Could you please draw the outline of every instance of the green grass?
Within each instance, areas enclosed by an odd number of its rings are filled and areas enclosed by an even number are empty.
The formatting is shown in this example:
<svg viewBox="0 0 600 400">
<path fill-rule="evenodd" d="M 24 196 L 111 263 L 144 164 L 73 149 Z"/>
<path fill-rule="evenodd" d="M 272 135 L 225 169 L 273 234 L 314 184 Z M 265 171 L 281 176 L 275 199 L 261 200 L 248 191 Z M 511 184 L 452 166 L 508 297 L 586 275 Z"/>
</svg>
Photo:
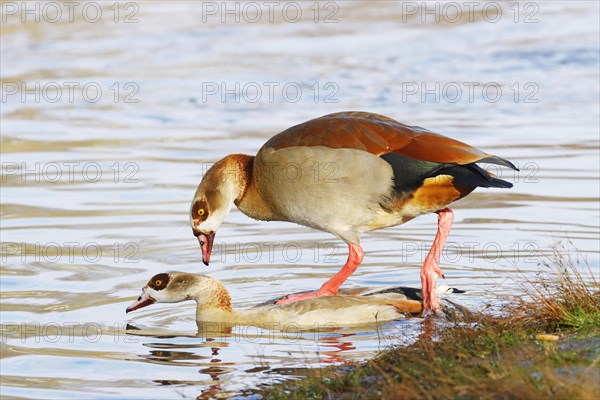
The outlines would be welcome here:
<svg viewBox="0 0 600 400">
<path fill-rule="evenodd" d="M 571 328 L 575 330 L 587 330 L 596 327 L 600 326 L 600 313 L 596 312 L 591 312 L 588 310 L 580 308 L 577 308 L 572 310 L 566 311 L 562 319 L 562 324 L 567 327 Z"/>
</svg>

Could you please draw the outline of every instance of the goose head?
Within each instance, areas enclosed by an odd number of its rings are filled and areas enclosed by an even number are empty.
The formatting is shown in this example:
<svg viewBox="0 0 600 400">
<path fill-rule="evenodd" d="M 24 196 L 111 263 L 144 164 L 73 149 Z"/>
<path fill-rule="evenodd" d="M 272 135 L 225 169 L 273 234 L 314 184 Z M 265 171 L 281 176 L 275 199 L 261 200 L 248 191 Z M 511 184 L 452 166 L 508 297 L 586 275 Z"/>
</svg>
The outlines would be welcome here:
<svg viewBox="0 0 600 400">
<path fill-rule="evenodd" d="M 199 309 L 208 308 L 214 308 L 231 311 L 231 299 L 227 291 L 220 282 L 208 276 L 177 272 L 155 274 L 142 289 L 141 295 L 126 309 L 126 313 L 148 306 L 155 303 L 176 303 L 188 300 L 195 300 Z"/>
<path fill-rule="evenodd" d="M 248 156 L 240 155 L 229 155 L 214 164 L 206 173 L 198 186 L 191 204 L 190 213 L 190 221 L 193 233 L 197 238 L 201 248 L 203 263 L 209 265 L 214 240 L 216 232 L 231 209 L 236 199 L 242 196 L 247 184 L 247 175 L 244 162 Z"/>
</svg>

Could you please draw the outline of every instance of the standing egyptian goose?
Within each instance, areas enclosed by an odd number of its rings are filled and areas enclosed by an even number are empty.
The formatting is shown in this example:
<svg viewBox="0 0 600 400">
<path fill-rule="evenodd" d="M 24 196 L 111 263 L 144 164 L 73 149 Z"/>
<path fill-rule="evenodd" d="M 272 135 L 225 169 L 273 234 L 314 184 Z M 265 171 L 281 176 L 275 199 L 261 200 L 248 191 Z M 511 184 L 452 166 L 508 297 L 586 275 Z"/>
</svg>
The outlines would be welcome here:
<svg viewBox="0 0 600 400">
<path fill-rule="evenodd" d="M 251 218 L 267 221 L 288 221 L 328 232 L 345 241 L 349 248 L 349 256 L 343 268 L 316 291 L 299 295 L 290 295 L 279 303 L 337 294 L 339 286 L 353 273 L 363 260 L 364 254 L 359 242 L 361 233 L 402 224 L 420 215 L 434 212 L 438 214 L 438 229 L 432 246 L 421 268 L 424 309 L 438 312 L 440 307 L 435 288 L 436 276 L 444 277 L 438 263 L 453 220 L 453 214 L 448 205 L 472 192 L 476 187 L 510 188 L 513 184 L 494 177 L 476 164 L 491 163 L 518 170 L 512 163 L 466 144 L 419 127 L 405 125 L 385 116 L 363 112 L 340 112 L 314 119 L 292 127 L 276 135 L 266 142 L 255 156 L 236 154 L 227 156 L 214 164 L 206 173 L 195 192 L 190 211 L 192 229 L 200 244 L 204 263 L 208 265 L 216 232 L 233 205 Z"/>
<path fill-rule="evenodd" d="M 315 297 L 301 301 L 278 305 L 274 299 L 243 310 L 236 310 L 232 308 L 230 295 L 221 282 L 208 276 L 181 272 L 159 273 L 151 278 L 142 290 L 142 294 L 126 309 L 126 313 L 157 303 L 175 303 L 191 300 L 197 302 L 196 320 L 200 322 L 219 322 L 270 327 L 275 329 L 282 328 L 291 323 L 301 327 L 348 326 L 370 324 L 404 318 L 408 315 L 421 313 L 420 290 L 411 288 L 401 287 L 385 289 L 377 289 L 359 288 L 340 290 L 339 296 Z M 442 295 L 453 293 L 463 293 L 458 289 L 439 287 L 438 292 Z M 450 309 L 453 303 L 448 303 Z"/>
</svg>

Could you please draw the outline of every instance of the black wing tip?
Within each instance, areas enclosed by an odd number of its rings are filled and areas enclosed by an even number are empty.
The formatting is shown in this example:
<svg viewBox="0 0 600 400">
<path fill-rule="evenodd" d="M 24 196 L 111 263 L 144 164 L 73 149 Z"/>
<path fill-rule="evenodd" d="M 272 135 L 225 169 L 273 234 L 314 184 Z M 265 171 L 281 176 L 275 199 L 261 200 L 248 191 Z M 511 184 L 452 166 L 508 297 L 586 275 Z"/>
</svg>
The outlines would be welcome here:
<svg viewBox="0 0 600 400">
<path fill-rule="evenodd" d="M 476 162 L 479 163 L 487 163 L 499 165 L 507 167 L 512 169 L 516 171 L 520 170 L 511 162 L 507 160 L 497 156 L 488 156 Z"/>
<path fill-rule="evenodd" d="M 409 299 L 413 300 L 422 301 L 422 289 L 412 287 L 400 286 L 398 287 L 388 288 L 370 294 L 368 295 L 391 293 L 396 293 L 405 295 Z M 448 288 L 446 293 L 454 293 L 459 294 L 466 293 L 467 291 L 451 287 L 453 288 Z"/>
<path fill-rule="evenodd" d="M 500 179 L 496 178 L 492 178 L 492 183 L 491 187 L 504 188 L 509 189 L 513 187 L 513 184 L 507 181 Z"/>
</svg>

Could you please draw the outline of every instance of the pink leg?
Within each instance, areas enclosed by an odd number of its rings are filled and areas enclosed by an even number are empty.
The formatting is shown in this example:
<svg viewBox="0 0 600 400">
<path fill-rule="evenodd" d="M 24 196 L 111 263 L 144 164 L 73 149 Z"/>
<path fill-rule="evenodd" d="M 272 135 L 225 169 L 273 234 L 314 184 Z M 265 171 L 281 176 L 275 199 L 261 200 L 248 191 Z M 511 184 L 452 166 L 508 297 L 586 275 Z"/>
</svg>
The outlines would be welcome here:
<svg viewBox="0 0 600 400">
<path fill-rule="evenodd" d="M 436 275 L 440 277 L 445 278 L 439 266 L 441 252 L 448 236 L 453 220 L 453 213 L 451 209 L 447 208 L 436 212 L 438 215 L 438 229 L 434 241 L 422 267 L 420 275 L 422 283 L 423 307 L 424 312 L 431 310 L 437 313 L 441 310 L 436 291 Z"/>
<path fill-rule="evenodd" d="M 316 297 L 336 295 L 338 291 L 338 289 L 349 276 L 353 273 L 363 260 L 364 256 L 364 252 L 359 244 L 348 244 L 349 250 L 349 256 L 346 263 L 339 272 L 321 286 L 321 288 L 317 291 L 299 294 L 293 294 L 286 296 L 287 297 L 276 302 L 278 304 L 283 304 Z"/>
</svg>

